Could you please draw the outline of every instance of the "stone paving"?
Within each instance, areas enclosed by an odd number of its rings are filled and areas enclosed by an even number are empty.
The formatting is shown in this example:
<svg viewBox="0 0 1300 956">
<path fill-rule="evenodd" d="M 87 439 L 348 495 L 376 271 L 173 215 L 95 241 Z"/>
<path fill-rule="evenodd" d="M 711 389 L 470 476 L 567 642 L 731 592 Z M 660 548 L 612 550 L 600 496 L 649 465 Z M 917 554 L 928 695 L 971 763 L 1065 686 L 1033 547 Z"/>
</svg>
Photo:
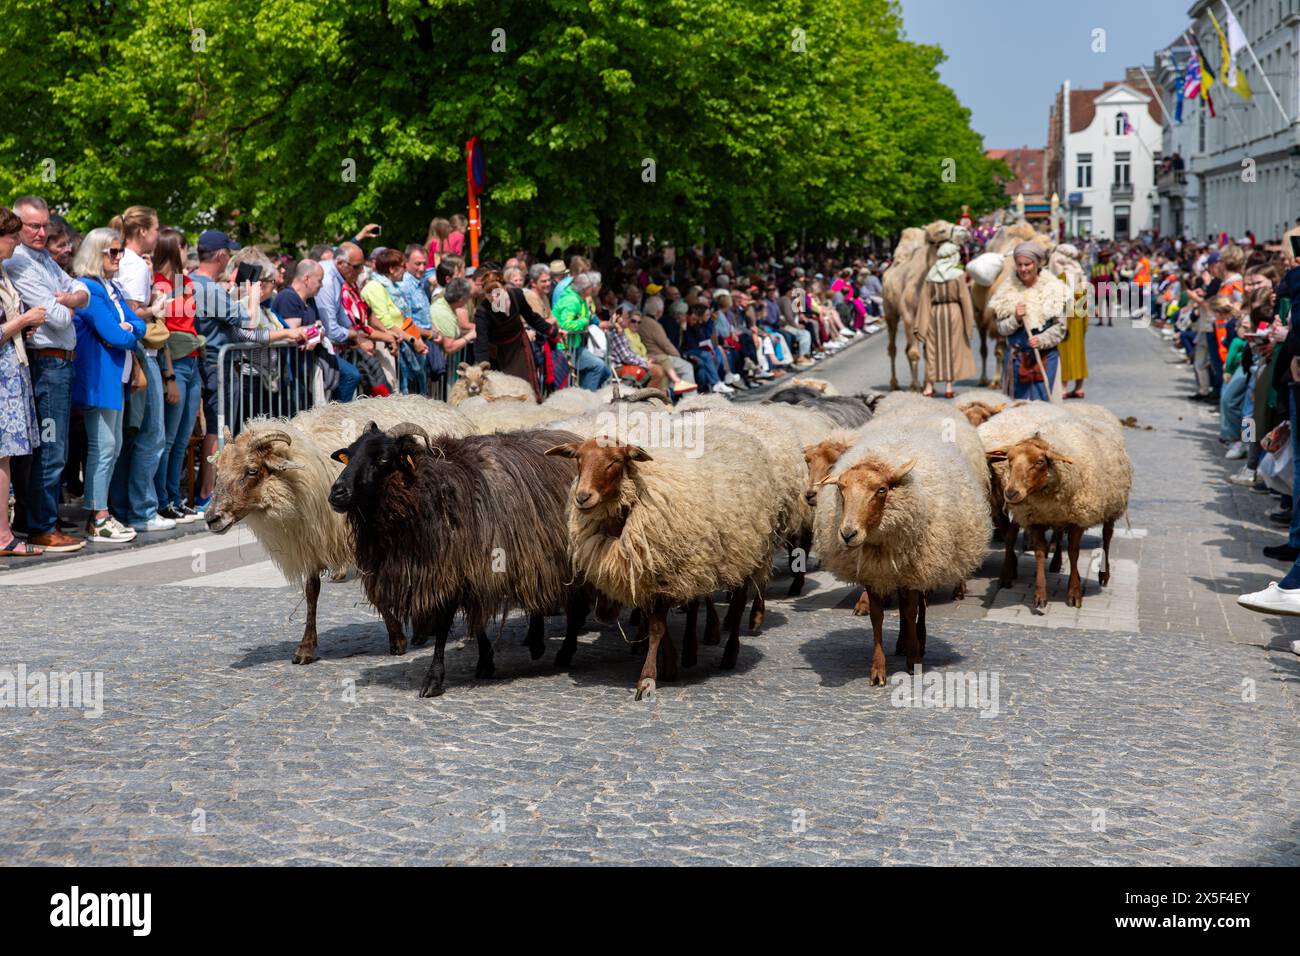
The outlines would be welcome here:
<svg viewBox="0 0 1300 956">
<path fill-rule="evenodd" d="M 1234 596 L 1284 572 L 1258 552 L 1281 535 L 1263 519 L 1266 498 L 1230 485 L 1213 423 L 1183 398 L 1189 382 L 1151 331 L 1119 328 L 1091 331 L 1089 397 L 1152 428 L 1127 432 L 1136 472 L 1128 532 L 1112 545 L 1116 578 L 1102 595 L 1092 574 L 1081 613 L 1054 601 L 1044 616 L 1029 613 L 1023 589 L 1033 556 L 1023 556 L 1018 586 L 1003 593 L 991 579 L 1001 558 L 992 551 L 964 601 L 934 600 L 925 673 L 985 680 L 963 707 L 924 707 L 925 695 L 869 686 L 869 626 L 849 613 L 857 593 L 816 571 L 802 599 L 785 600 L 786 576 L 774 579 L 765 632 L 744 639 L 735 671 L 717 671 L 720 647 L 701 647 L 701 663 L 646 702 L 631 701 L 639 663 L 616 625 L 584 633 L 571 671 L 551 667 L 561 620 L 549 620 L 547 657 L 529 661 L 515 617 L 497 637 L 497 677 L 475 681 L 473 643 L 448 645 L 448 693 L 433 701 L 416 697 L 430 651 L 388 657 L 382 628 L 353 583 L 326 583 L 320 609 L 321 661 L 306 668 L 290 665 L 304 610 L 251 538 L 198 536 L 118 557 L 105 554 L 0 574 L 10 629 L 0 637 L 0 669 L 102 671 L 102 717 L 62 708 L 0 709 L 0 863 L 580 863 L 1295 864 L 1300 861 L 1300 766 L 1296 690 L 1300 661 L 1285 648 L 1298 624 L 1241 610 Z M 882 335 L 818 367 L 844 391 L 888 382 Z"/>
</svg>

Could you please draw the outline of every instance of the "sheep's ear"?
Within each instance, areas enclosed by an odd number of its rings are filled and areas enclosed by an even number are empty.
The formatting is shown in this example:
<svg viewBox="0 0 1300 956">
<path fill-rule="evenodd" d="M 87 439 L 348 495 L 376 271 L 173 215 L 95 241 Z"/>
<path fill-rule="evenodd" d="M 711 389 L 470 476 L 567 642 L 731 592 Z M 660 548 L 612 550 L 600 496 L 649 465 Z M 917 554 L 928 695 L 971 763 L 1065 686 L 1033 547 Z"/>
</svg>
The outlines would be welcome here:
<svg viewBox="0 0 1300 956">
<path fill-rule="evenodd" d="M 490 370 L 491 366 L 490 362 L 486 361 L 481 362 L 477 363 L 477 367 L 485 371 Z"/>
<path fill-rule="evenodd" d="M 1049 448 L 1047 454 L 1047 458 L 1052 461 L 1065 464 L 1073 464 L 1072 459 L 1057 452 Z"/>
<path fill-rule="evenodd" d="M 554 446 L 547 450 L 544 454 L 548 456 L 552 456 L 568 458 L 572 459 L 577 457 L 577 447 L 576 443 L 567 443 Z"/>
<path fill-rule="evenodd" d="M 374 432 L 378 432 L 380 431 L 379 427 L 375 421 L 370 421 L 364 430 L 365 433 Z"/>
<path fill-rule="evenodd" d="M 331 459 L 344 465 L 347 465 L 350 457 L 348 448 L 342 448 L 337 450 L 330 455 Z"/>
<path fill-rule="evenodd" d="M 1008 455 L 1008 451 L 1005 447 L 992 450 L 986 451 L 986 459 L 991 462 L 994 461 L 1003 461 L 1007 459 Z"/>
<path fill-rule="evenodd" d="M 895 485 L 901 482 L 912 470 L 917 462 L 915 458 L 908 461 L 894 470 L 890 484 Z"/>
<path fill-rule="evenodd" d="M 465 373 L 469 366 L 466 362 L 463 361 L 458 364 L 458 372 L 462 375 Z"/>
<path fill-rule="evenodd" d="M 223 425 L 223 442 L 227 444 L 232 443 L 235 439 L 228 425 Z"/>
<path fill-rule="evenodd" d="M 629 461 L 642 462 L 653 461 L 652 457 L 641 447 L 630 444 L 627 448 L 627 457 Z"/>
</svg>

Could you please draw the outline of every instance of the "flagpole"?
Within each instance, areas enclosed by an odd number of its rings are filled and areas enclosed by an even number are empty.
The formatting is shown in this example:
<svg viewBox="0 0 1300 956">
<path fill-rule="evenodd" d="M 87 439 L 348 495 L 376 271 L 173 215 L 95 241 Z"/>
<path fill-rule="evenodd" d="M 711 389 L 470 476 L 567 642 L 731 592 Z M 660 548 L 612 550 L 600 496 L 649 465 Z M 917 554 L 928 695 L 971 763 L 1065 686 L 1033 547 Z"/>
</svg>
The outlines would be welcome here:
<svg viewBox="0 0 1300 956">
<path fill-rule="evenodd" d="M 1269 92 L 1284 120 L 1286 126 L 1290 125 L 1291 121 L 1281 103 L 1267 74 L 1263 69 L 1243 28 L 1240 21 L 1233 12 L 1231 7 L 1226 0 L 1222 0 L 1225 9 L 1237 23 L 1239 28 L 1246 43 L 1246 47 L 1259 74 L 1264 81 Z"/>
<path fill-rule="evenodd" d="M 1139 67 L 1143 73 L 1144 79 L 1157 102 L 1160 108 L 1161 113 L 1164 118 L 1164 125 L 1169 126 L 1174 125 L 1170 123 L 1168 114 L 1159 95 L 1158 95 L 1149 75 L 1144 66 L 1140 65 Z"/>
</svg>

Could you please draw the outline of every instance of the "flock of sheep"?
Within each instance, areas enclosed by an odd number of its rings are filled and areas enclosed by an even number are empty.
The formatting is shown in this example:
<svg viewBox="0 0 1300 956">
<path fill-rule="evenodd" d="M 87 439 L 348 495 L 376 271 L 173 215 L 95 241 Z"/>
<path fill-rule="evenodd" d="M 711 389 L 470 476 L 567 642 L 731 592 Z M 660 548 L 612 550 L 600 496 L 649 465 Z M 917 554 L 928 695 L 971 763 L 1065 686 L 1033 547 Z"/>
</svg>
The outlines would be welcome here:
<svg viewBox="0 0 1300 956">
<path fill-rule="evenodd" d="M 357 569 L 367 598 L 384 619 L 393 655 L 430 640 L 436 647 L 420 696 L 443 693 L 445 643 L 458 613 L 478 642 L 478 678 L 495 673 L 489 621 L 516 609 L 530 616 L 526 643 L 535 660 L 544 654 L 545 616 L 565 613 L 566 629 L 556 666 L 570 665 L 588 613 L 613 622 L 623 607 L 633 608 L 646 649 L 636 699 L 698 661 L 697 612 L 705 605 L 704 644 L 725 643 L 720 667 L 735 666 L 745 607 L 751 634 L 763 624 L 765 591 L 778 547 L 790 550 L 791 597 L 801 594 L 810 551 L 839 579 L 864 589 L 854 613 L 870 615 L 873 632 L 872 684 L 886 683 L 883 619 L 886 598 L 897 595 L 901 624 L 897 650 L 910 669 L 925 654 L 927 594 L 952 587 L 957 598 L 980 565 L 995 527 L 1007 543 L 1001 583 L 1008 586 L 1016 573 L 1015 543 L 1024 528 L 1037 559 L 1035 606 L 1045 606 L 1048 531 L 1056 535 L 1055 571 L 1067 541 L 1071 564 L 1067 602 L 1082 602 L 1077 550 L 1085 528 L 1102 525 L 1105 560 L 1099 583 L 1107 584 L 1112 526 L 1126 511 L 1132 472 L 1118 418 L 1098 405 L 1011 402 L 997 392 L 970 391 L 953 404 L 907 392 L 840 396 L 826 382 L 798 381 L 762 403 L 732 403 L 718 396 L 693 396 L 672 407 L 659 391 L 563 390 L 536 404 L 507 375 L 468 365 L 450 403 L 400 395 L 320 406 L 289 419 L 254 419 L 237 438 L 226 434 L 206 523 L 217 534 L 245 520 L 286 578 L 305 588 L 307 623 L 293 663 L 317 660 L 316 608 L 323 574 Z M 673 607 L 687 609 L 680 656 L 667 625 Z M 720 622 L 712 600 L 720 591 L 730 594 L 726 620 Z"/>
</svg>

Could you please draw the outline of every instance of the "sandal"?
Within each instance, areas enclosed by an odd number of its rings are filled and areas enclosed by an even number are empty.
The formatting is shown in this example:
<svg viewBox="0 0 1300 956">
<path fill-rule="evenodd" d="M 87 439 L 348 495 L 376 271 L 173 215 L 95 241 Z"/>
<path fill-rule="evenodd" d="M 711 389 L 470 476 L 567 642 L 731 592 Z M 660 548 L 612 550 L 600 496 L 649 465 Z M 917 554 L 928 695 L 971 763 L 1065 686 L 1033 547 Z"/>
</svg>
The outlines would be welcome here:
<svg viewBox="0 0 1300 956">
<path fill-rule="evenodd" d="M 1083 389 L 1077 389 L 1064 394 L 1064 399 L 1082 399 L 1085 397 Z"/>
<path fill-rule="evenodd" d="M 923 397 L 934 397 L 934 392 L 933 387 L 927 386 L 921 393 Z"/>
<path fill-rule="evenodd" d="M 950 386 L 945 392 L 944 397 L 947 399 L 954 399 L 954 391 Z"/>
<path fill-rule="evenodd" d="M 31 557 L 40 556 L 44 553 L 42 548 L 32 545 L 25 541 L 19 541 L 16 537 L 11 539 L 5 547 L 0 549 L 0 557 Z"/>
</svg>

